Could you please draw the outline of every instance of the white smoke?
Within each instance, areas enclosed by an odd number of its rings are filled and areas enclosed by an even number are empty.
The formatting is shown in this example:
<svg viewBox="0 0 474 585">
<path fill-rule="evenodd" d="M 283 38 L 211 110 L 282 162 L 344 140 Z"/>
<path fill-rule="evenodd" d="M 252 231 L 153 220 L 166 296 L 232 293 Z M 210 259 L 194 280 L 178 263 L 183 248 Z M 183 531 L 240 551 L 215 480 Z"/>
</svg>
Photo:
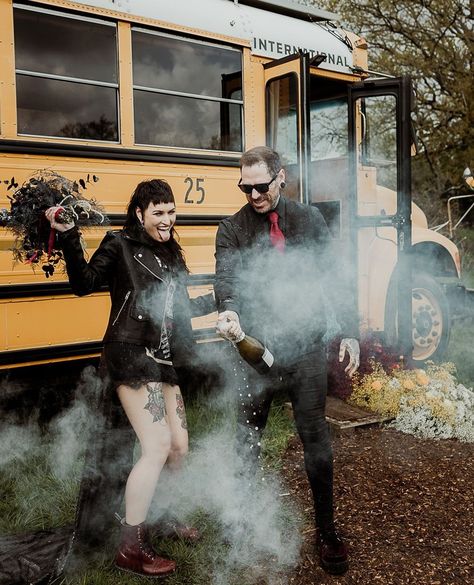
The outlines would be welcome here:
<svg viewBox="0 0 474 585">
<path fill-rule="evenodd" d="M 235 430 L 232 424 L 226 424 L 199 439 L 192 450 L 186 465 L 177 478 L 176 474 L 164 472 L 159 483 L 156 504 L 150 515 L 158 517 L 170 513 L 182 521 L 197 511 L 204 512 L 211 517 L 219 529 L 222 539 L 227 545 L 226 555 L 216 556 L 213 568 L 213 585 L 228 585 L 235 572 L 251 570 L 253 577 L 264 576 L 270 584 L 275 577 L 298 564 L 301 541 L 300 533 L 301 521 L 299 512 L 294 506 L 290 507 L 281 495 L 285 491 L 277 476 L 268 471 L 249 481 L 245 474 L 245 464 L 234 455 L 235 441 Z"/>
<path fill-rule="evenodd" d="M 40 432 L 37 426 L 26 426 L 5 423 L 0 432 L 0 469 L 9 464 L 14 463 L 18 463 L 37 451 L 40 440 Z"/>
<path fill-rule="evenodd" d="M 61 479 L 66 479 L 71 476 L 73 471 L 84 454 L 87 444 L 96 429 L 102 428 L 102 417 L 94 407 L 98 402 L 101 386 L 101 382 L 92 368 L 86 368 L 82 373 L 80 382 L 75 392 L 75 398 L 70 408 L 60 414 L 51 422 L 49 430 L 50 448 L 48 455 L 49 465 L 54 475 Z"/>
<path fill-rule="evenodd" d="M 75 397 L 70 407 L 55 417 L 46 429 L 39 424 L 36 411 L 34 408 L 24 422 L 15 421 L 15 412 L 4 413 L 4 423 L 0 431 L 0 469 L 13 464 L 23 462 L 35 457 L 42 461 L 46 473 L 50 472 L 59 479 L 66 479 L 71 477 L 73 469 L 80 463 L 90 434 L 100 421 L 100 417 L 94 409 L 100 388 L 100 381 L 94 372 L 92 368 L 86 368 L 82 374 L 81 380 L 75 391 Z M 29 392 L 26 386 L 21 392 Z"/>
<path fill-rule="evenodd" d="M 23 460 L 37 449 L 40 434 L 38 425 L 36 423 L 36 413 L 32 413 L 27 416 L 27 423 L 19 422 L 15 412 L 5 408 L 5 412 L 2 413 L 2 425 L 0 429 L 0 469 L 12 463 L 18 463 Z M 2 399 L 6 404 L 10 401 L 13 405 L 25 390 L 22 386 L 12 383 L 5 379 L 0 383 L 0 391 Z"/>
</svg>

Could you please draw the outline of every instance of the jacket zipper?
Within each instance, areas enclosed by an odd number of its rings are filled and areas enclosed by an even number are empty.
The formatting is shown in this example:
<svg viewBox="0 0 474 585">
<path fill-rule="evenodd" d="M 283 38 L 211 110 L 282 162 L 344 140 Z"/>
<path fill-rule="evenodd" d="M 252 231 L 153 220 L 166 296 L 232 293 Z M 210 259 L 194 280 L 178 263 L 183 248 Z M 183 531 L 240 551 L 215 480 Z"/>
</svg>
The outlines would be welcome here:
<svg viewBox="0 0 474 585">
<path fill-rule="evenodd" d="M 140 260 L 135 256 L 134 255 L 134 259 L 149 272 L 156 278 L 161 281 L 164 282 L 164 279 L 159 276 L 154 272 Z"/>
<path fill-rule="evenodd" d="M 119 311 L 116 316 L 112 324 L 113 327 L 116 323 L 120 315 L 124 308 L 131 293 L 131 291 L 128 291 L 125 296 L 124 300 L 121 306 Z"/>
</svg>

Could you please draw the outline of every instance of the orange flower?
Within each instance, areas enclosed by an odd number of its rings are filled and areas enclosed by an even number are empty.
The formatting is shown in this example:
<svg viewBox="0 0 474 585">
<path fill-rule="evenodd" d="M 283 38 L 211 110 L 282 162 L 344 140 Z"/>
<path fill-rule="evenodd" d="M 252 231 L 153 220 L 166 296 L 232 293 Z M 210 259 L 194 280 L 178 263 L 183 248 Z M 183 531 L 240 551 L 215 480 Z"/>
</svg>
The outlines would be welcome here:
<svg viewBox="0 0 474 585">
<path fill-rule="evenodd" d="M 371 389 L 377 392 L 378 392 L 382 389 L 383 385 L 383 383 L 379 380 L 374 380 L 371 384 Z"/>
<path fill-rule="evenodd" d="M 418 370 L 416 374 L 416 381 L 419 385 L 424 386 L 428 385 L 430 381 L 429 377 L 428 377 L 424 371 Z"/>
<path fill-rule="evenodd" d="M 413 381 L 409 379 L 406 379 L 403 383 L 403 388 L 407 390 L 413 390 L 415 389 L 415 385 Z"/>
</svg>

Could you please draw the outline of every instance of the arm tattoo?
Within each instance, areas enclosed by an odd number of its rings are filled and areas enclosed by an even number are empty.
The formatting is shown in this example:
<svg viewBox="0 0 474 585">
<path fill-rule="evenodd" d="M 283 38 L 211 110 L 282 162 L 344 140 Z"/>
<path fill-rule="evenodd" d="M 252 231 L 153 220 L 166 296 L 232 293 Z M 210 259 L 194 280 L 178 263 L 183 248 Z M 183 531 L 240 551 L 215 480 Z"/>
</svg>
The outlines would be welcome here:
<svg viewBox="0 0 474 585">
<path fill-rule="evenodd" d="M 176 411 L 177 415 L 181 420 L 181 424 L 182 428 L 187 429 L 187 422 L 184 404 L 183 398 L 181 394 L 182 393 L 177 393 L 176 396 L 177 406 Z"/>
<path fill-rule="evenodd" d="M 153 417 L 153 422 L 159 421 L 160 422 L 163 420 L 166 414 L 166 408 L 162 388 L 162 382 L 153 382 L 146 385 L 149 394 L 147 403 L 143 409 L 149 410 Z"/>
</svg>

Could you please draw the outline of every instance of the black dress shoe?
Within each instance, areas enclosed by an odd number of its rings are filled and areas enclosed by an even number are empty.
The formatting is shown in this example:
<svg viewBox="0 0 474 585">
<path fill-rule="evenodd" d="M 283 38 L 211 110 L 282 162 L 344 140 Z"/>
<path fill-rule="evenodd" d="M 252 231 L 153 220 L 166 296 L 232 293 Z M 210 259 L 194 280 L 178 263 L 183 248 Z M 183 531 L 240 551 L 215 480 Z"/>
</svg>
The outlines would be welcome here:
<svg viewBox="0 0 474 585">
<path fill-rule="evenodd" d="M 344 573 L 348 570 L 348 556 L 347 547 L 335 530 L 327 531 L 317 530 L 317 547 L 321 566 L 328 574 L 340 575 Z"/>
</svg>

